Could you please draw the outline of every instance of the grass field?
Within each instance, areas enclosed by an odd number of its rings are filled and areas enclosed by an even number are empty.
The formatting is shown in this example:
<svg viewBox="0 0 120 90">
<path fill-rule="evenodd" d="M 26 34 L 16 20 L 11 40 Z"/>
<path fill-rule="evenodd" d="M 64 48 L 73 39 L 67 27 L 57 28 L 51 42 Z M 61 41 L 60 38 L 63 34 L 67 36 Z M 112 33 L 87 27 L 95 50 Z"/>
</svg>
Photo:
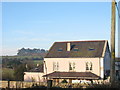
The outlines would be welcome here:
<svg viewBox="0 0 120 90">
<path fill-rule="evenodd" d="M 21 58 L 19 59 L 29 58 L 27 59 L 36 58 L 41 58 L 41 56 L 2 56 L 2 58 L 6 58 L 10 59 L 19 58 L 17 59 Z M 1 56 L 0 55 L 0 57 L 1 57 Z"/>
<path fill-rule="evenodd" d="M 13 69 L 5 68 L 1 68 L 0 70 L 2 71 L 1 74 L 3 79 L 6 78 L 10 79 L 14 79 L 14 70 Z"/>
</svg>

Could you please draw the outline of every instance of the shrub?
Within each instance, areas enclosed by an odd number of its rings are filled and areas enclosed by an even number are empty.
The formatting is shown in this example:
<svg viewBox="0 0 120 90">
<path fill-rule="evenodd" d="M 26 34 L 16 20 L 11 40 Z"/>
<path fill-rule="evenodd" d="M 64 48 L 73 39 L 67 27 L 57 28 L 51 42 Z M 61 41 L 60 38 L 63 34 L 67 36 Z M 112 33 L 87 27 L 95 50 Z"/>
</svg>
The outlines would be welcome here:
<svg viewBox="0 0 120 90">
<path fill-rule="evenodd" d="M 60 83 L 68 83 L 65 79 Z"/>
</svg>

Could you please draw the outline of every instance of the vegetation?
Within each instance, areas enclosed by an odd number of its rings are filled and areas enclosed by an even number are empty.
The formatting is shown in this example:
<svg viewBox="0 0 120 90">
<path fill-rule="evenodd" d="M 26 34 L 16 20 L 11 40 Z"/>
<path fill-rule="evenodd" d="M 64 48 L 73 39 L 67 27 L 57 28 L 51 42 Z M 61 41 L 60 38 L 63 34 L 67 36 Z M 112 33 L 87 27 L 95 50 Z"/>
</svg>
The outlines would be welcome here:
<svg viewBox="0 0 120 90">
<path fill-rule="evenodd" d="M 37 62 L 37 63 L 43 60 L 44 59 L 40 57 L 42 56 L 3 56 L 2 61 L 2 67 L 12 68 L 16 65 L 21 65 L 19 64 L 27 63 L 32 61 L 33 62 Z"/>
<path fill-rule="evenodd" d="M 23 81 L 24 79 L 24 72 L 27 71 L 26 66 L 25 68 L 25 64 L 20 64 L 22 65 L 16 66 L 16 69 L 15 67 L 14 71 L 15 80 Z"/>
<path fill-rule="evenodd" d="M 12 59 L 23 60 L 29 60 L 27 59 L 32 60 L 43 60 L 44 57 L 38 55 L 34 56 L 36 55 L 30 56 L 19 56 L 15 55 L 17 56 L 2 56 L 2 62 L 5 58 L 6 59 L 12 60 L 10 59 L 14 60 Z"/>
<path fill-rule="evenodd" d="M 0 78 L 0 79 L 7 80 L 23 80 L 24 72 L 27 71 L 28 71 L 36 67 L 37 67 L 38 64 L 41 65 L 43 64 L 43 57 L 39 56 L 3 56 L 1 60 L 2 61 L 2 65 L 1 63 L 0 65 L 2 68 L 0 71 L 2 71 L 1 74 L 2 72 L 1 76 L 2 74 L 2 78 Z M 27 65 L 27 70 L 26 68 Z"/>
<path fill-rule="evenodd" d="M 120 86 L 120 82 L 115 82 L 114 85 L 109 84 L 111 83 L 106 84 L 102 83 L 104 84 L 93 84 L 87 87 L 88 88 L 118 88 L 119 90 Z"/>
<path fill-rule="evenodd" d="M 68 83 L 65 79 L 60 83 Z"/>
<path fill-rule="evenodd" d="M 27 49 L 23 48 L 19 50 L 18 51 L 17 55 L 20 56 L 26 56 L 35 55 L 39 55 L 44 57 L 45 55 L 48 51 L 44 49 L 39 49 L 33 48 L 35 49 L 28 49 L 30 48 Z"/>
<path fill-rule="evenodd" d="M 2 79 L 5 80 L 15 80 L 14 75 L 14 70 L 12 69 L 7 68 L 3 68 L 1 69 L 2 73 L 1 76 L 2 74 Z"/>
<path fill-rule="evenodd" d="M 40 61 L 36 60 L 27 60 L 23 62 L 21 62 L 18 60 L 11 60 L 7 62 L 2 65 L 3 67 L 3 69 L 2 67 L 0 71 L 2 71 L 2 78 L 0 78 L 0 79 L 7 80 L 23 80 L 24 72 L 27 71 L 28 71 L 36 67 L 37 67 L 38 64 L 41 65 L 43 64 L 43 60 L 38 60 Z M 27 65 L 27 70 L 26 68 Z"/>
</svg>

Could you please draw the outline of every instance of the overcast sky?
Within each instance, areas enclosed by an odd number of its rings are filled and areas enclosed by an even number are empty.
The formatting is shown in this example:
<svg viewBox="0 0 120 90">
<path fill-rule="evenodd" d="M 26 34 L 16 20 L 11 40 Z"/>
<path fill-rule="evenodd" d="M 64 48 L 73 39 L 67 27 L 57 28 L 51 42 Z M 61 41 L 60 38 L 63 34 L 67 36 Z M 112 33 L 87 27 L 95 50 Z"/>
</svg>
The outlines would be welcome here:
<svg viewBox="0 0 120 90">
<path fill-rule="evenodd" d="M 110 41 L 111 19 L 111 3 L 109 2 L 74 2 L 76 3 L 70 2 L 30 2 L 17 2 L 6 2 L 2 3 L 2 20 L 3 28 L 2 26 L 3 32 L 2 30 L 3 40 L 3 55 L 16 55 L 18 49 L 25 48 L 41 48 L 46 49 L 48 50 L 55 41 L 70 41 L 91 40 L 106 40 Z"/>
</svg>

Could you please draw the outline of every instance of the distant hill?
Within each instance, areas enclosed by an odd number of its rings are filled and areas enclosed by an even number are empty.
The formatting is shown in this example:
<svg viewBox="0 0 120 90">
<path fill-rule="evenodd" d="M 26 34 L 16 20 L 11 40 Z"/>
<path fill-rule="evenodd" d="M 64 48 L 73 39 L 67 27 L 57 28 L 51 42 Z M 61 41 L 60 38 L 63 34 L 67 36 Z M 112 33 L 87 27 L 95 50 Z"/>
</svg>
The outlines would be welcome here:
<svg viewBox="0 0 120 90">
<path fill-rule="evenodd" d="M 26 48 L 28 49 L 23 48 L 21 49 L 19 49 L 17 55 L 18 56 L 40 56 L 45 57 L 46 53 L 47 55 L 48 50 L 43 49 L 39 49 L 33 48 L 35 49 Z"/>
</svg>

